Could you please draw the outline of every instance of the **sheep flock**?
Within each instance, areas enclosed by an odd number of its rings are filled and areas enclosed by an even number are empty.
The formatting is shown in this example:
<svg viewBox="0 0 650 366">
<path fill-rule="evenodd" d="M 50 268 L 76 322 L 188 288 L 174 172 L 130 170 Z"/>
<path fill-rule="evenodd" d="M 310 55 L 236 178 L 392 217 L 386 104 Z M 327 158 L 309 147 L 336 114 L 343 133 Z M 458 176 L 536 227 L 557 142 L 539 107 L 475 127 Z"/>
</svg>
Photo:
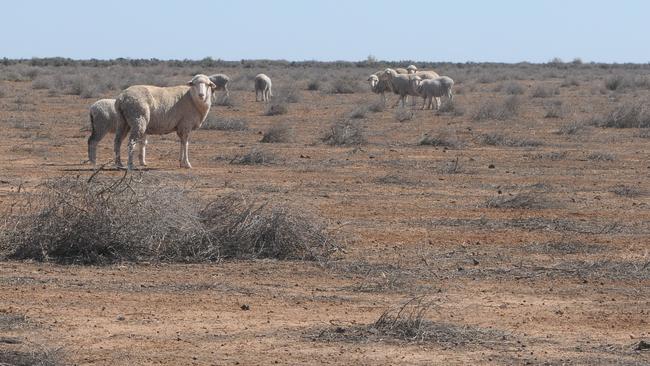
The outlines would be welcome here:
<svg viewBox="0 0 650 366">
<path fill-rule="evenodd" d="M 162 135 L 175 132 L 180 140 L 179 165 L 183 168 L 192 168 L 189 159 L 189 140 L 191 132 L 201 127 L 206 118 L 215 99 L 216 91 L 222 90 L 227 98 L 230 94 L 229 87 L 230 77 L 220 73 L 211 75 L 197 74 L 184 85 L 165 87 L 146 85 L 133 85 L 123 90 L 113 99 L 101 99 L 92 104 L 89 109 L 91 135 L 88 139 L 88 162 L 96 166 L 97 145 L 109 132 L 114 134 L 114 162 L 117 168 L 123 168 L 120 151 L 124 140 L 128 139 L 127 148 L 128 156 L 127 169 L 134 169 L 133 155 L 137 145 L 140 165 L 146 166 L 147 135 Z M 447 76 L 439 76 L 434 70 L 419 70 L 414 64 L 403 68 L 388 68 L 376 72 L 367 77 L 372 92 L 380 95 L 382 104 L 387 105 L 387 94 L 394 93 L 399 97 L 393 107 L 406 106 L 406 98 L 410 96 L 414 107 L 418 98 L 423 98 L 422 109 L 439 109 L 442 96 L 453 100 L 453 80 Z M 254 79 L 255 102 L 269 102 L 273 96 L 271 78 L 261 72 Z"/>
</svg>

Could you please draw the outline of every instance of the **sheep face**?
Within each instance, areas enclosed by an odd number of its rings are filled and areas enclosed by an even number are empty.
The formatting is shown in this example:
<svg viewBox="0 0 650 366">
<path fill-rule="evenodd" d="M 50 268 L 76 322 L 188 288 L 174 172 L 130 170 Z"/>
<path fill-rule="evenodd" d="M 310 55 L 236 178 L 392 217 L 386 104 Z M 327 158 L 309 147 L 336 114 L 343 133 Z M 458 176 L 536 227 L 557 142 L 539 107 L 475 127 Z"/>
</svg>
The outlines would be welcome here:
<svg viewBox="0 0 650 366">
<path fill-rule="evenodd" d="M 378 84 L 379 80 L 379 78 L 375 75 L 371 75 L 367 80 L 372 88 L 373 88 Z"/>
<path fill-rule="evenodd" d="M 397 75 L 397 72 L 394 70 L 390 68 L 386 68 L 382 74 L 381 73 L 382 80 L 388 80 L 392 78 Z"/>
<path fill-rule="evenodd" d="M 408 75 L 409 74 L 413 74 L 417 72 L 417 67 L 413 65 L 409 65 L 407 68 Z"/>
<path fill-rule="evenodd" d="M 187 83 L 190 87 L 190 92 L 193 98 L 194 99 L 201 102 L 206 104 L 210 104 L 211 102 L 212 91 L 217 87 L 207 76 L 202 74 L 199 74 L 194 76 L 192 80 Z"/>
</svg>

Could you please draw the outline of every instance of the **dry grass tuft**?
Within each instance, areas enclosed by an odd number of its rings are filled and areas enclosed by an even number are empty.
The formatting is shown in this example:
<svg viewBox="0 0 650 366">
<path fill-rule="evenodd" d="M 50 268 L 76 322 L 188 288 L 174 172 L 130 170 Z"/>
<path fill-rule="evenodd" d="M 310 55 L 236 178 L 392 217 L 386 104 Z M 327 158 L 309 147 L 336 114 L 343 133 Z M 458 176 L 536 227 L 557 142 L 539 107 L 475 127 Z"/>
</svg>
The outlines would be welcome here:
<svg viewBox="0 0 650 366">
<path fill-rule="evenodd" d="M 361 123 L 357 120 L 345 120 L 334 123 L 322 139 L 322 141 L 329 145 L 340 146 L 359 145 L 364 144 L 366 140 L 365 135 L 365 129 Z"/>
</svg>

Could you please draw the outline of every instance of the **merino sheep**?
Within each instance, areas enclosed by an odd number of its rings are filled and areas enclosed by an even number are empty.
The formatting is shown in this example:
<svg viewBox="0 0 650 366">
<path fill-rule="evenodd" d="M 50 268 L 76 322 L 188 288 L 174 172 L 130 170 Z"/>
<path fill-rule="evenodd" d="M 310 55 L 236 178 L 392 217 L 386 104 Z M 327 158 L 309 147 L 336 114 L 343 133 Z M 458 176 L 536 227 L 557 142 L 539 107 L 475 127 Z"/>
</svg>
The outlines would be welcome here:
<svg viewBox="0 0 650 366">
<path fill-rule="evenodd" d="M 216 86 L 216 90 L 224 90 L 227 98 L 228 96 L 229 98 L 229 94 L 228 83 L 230 82 L 230 78 L 227 75 L 223 74 L 216 74 L 209 76 L 209 78 Z M 213 93 L 213 98 L 216 94 Z"/>
<path fill-rule="evenodd" d="M 120 93 L 116 99 L 115 107 L 122 117 L 117 127 L 114 147 L 116 164 L 121 167 L 120 146 L 126 132 L 130 129 L 128 148 L 128 169 L 133 169 L 133 150 L 137 142 L 141 142 L 146 134 L 162 135 L 170 133 L 175 131 L 180 140 L 180 167 L 191 168 L 188 156 L 188 144 L 191 131 L 200 127 L 210 110 L 212 93 L 216 86 L 206 75 L 197 74 L 186 85 L 167 87 L 159 87 L 147 85 L 138 85 L 129 87 Z"/>
<path fill-rule="evenodd" d="M 91 134 L 88 139 L 88 160 L 92 165 L 96 165 L 96 152 L 98 143 L 102 140 L 107 133 L 114 133 L 121 117 L 115 108 L 115 99 L 100 99 L 91 105 L 89 109 L 89 113 L 91 129 Z M 144 144 L 139 144 L 139 160 L 141 165 L 146 166 L 145 153 L 147 141 L 145 136 Z"/>
<path fill-rule="evenodd" d="M 395 69 L 387 68 L 381 74 L 380 80 L 386 81 L 390 86 L 394 93 L 400 95 L 396 103 L 393 107 L 397 106 L 401 100 L 403 106 L 405 106 L 406 100 L 407 95 L 416 96 L 420 96 L 414 88 L 414 84 L 410 80 L 415 76 L 413 75 L 398 74 Z"/>
<path fill-rule="evenodd" d="M 417 67 L 414 65 L 409 65 L 406 69 L 408 74 L 413 74 L 417 72 Z"/>
<path fill-rule="evenodd" d="M 258 94 L 261 93 L 262 97 L 262 101 L 268 101 L 272 95 L 272 84 L 271 80 L 267 75 L 263 74 L 259 74 L 255 76 L 255 87 L 256 101 L 259 101 Z"/>
<path fill-rule="evenodd" d="M 449 100 L 453 100 L 453 94 L 452 90 L 454 82 L 451 78 L 444 76 L 433 79 L 427 79 L 423 80 L 417 76 L 410 81 L 415 89 L 423 99 L 423 104 L 421 109 L 425 109 L 425 105 L 427 109 L 431 109 L 433 100 L 435 97 L 435 110 L 438 110 L 440 106 L 440 97 L 447 96 Z"/>
<path fill-rule="evenodd" d="M 379 76 L 381 75 L 381 71 L 370 75 L 368 79 L 371 89 L 371 91 L 377 94 L 381 94 L 381 99 L 385 106 L 386 102 L 386 97 L 385 92 L 391 92 L 392 90 L 389 84 L 386 80 L 380 80 Z"/>
</svg>

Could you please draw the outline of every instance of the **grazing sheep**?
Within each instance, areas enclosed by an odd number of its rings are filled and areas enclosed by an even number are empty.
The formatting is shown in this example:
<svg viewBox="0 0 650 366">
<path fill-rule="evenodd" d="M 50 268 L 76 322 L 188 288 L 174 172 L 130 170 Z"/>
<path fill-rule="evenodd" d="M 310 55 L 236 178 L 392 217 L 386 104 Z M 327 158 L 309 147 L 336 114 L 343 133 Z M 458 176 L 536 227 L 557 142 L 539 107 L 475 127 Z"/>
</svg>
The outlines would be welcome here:
<svg viewBox="0 0 650 366">
<path fill-rule="evenodd" d="M 224 90 L 227 98 L 228 96 L 229 98 L 229 93 L 228 84 L 230 80 L 230 79 L 227 75 L 223 74 L 216 74 L 209 76 L 209 78 L 216 86 L 216 90 Z M 213 97 L 217 95 L 213 93 Z"/>
<path fill-rule="evenodd" d="M 120 93 L 116 99 L 116 109 L 122 117 L 117 127 L 114 147 L 116 164 L 121 167 L 120 146 L 126 132 L 130 127 L 130 133 L 128 147 L 128 169 L 133 169 L 133 150 L 137 142 L 141 142 L 146 134 L 153 134 L 158 135 L 167 134 L 175 131 L 180 140 L 180 166 L 186 168 L 191 168 L 188 156 L 188 144 L 191 131 L 200 127 L 210 110 L 212 93 L 216 86 L 206 75 L 198 74 L 185 85 L 169 87 L 159 87 L 147 85 L 138 85 L 129 87 Z"/>
<path fill-rule="evenodd" d="M 392 90 L 389 84 L 386 80 L 380 80 L 379 78 L 381 71 L 370 75 L 368 79 L 371 89 L 371 91 L 377 94 L 381 94 L 381 98 L 384 105 L 386 104 L 386 97 L 385 92 L 391 92 Z"/>
<path fill-rule="evenodd" d="M 417 67 L 414 65 L 409 65 L 406 69 L 408 74 L 413 74 L 417 72 Z"/>
<path fill-rule="evenodd" d="M 410 75 L 398 74 L 395 69 L 387 68 L 381 74 L 380 80 L 386 81 L 393 91 L 394 93 L 400 95 L 396 103 L 393 107 L 397 106 L 401 100 L 403 106 L 405 106 L 406 100 L 407 95 L 416 96 L 420 96 L 414 88 L 414 84 L 410 81 L 415 75 Z"/>
<path fill-rule="evenodd" d="M 451 78 L 444 76 L 433 79 L 427 79 L 423 80 L 417 76 L 411 80 L 413 87 L 423 98 L 423 104 L 421 109 L 425 109 L 426 104 L 427 109 L 431 109 L 433 100 L 435 97 L 435 110 L 438 110 L 440 106 L 440 97 L 447 96 L 449 100 L 453 100 L 453 94 L 452 90 L 454 82 Z"/>
<path fill-rule="evenodd" d="M 255 76 L 255 85 L 256 101 L 259 101 L 258 94 L 261 93 L 262 97 L 262 101 L 268 101 L 272 95 L 272 84 L 271 80 L 267 75 L 263 74 L 259 74 Z"/>
<path fill-rule="evenodd" d="M 92 165 L 96 165 L 96 155 L 97 145 L 107 133 L 115 133 L 120 117 L 115 108 L 115 99 L 100 99 L 91 105 L 89 109 L 90 122 L 91 126 L 91 134 L 88 140 L 88 160 Z M 139 144 L 139 160 L 141 165 L 146 166 L 145 153 L 147 141 L 145 136 L 144 144 Z"/>
</svg>

